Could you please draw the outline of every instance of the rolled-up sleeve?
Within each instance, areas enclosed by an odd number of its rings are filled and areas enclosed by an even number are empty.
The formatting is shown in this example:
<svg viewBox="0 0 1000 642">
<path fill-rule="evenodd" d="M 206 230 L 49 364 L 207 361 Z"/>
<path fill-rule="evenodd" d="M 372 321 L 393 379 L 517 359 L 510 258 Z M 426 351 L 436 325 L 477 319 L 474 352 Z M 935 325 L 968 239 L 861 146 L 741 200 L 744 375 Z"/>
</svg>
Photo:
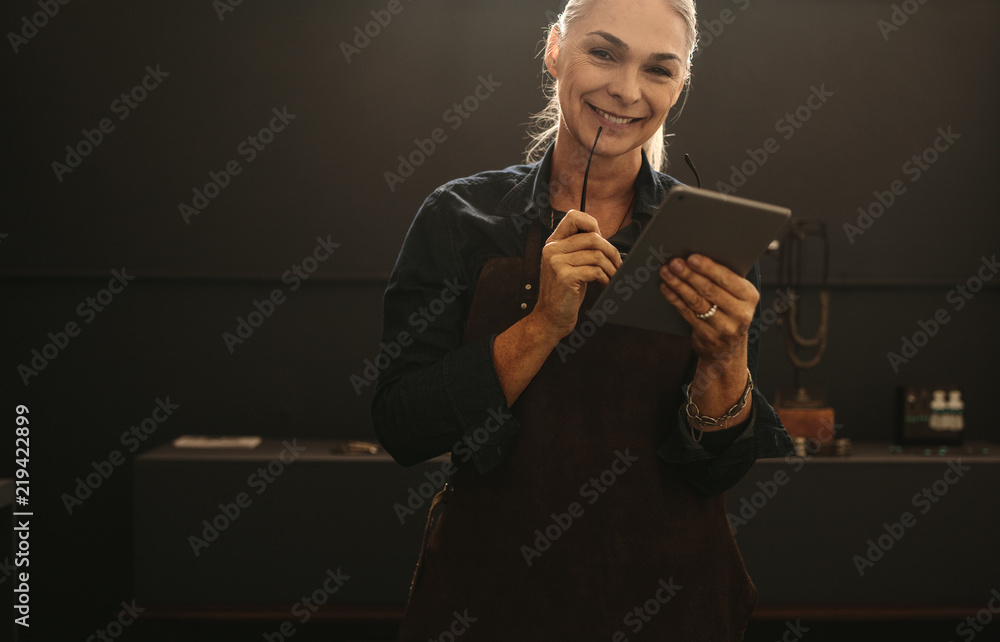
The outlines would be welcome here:
<svg viewBox="0 0 1000 642">
<path fill-rule="evenodd" d="M 748 367 L 755 381 L 752 397 L 752 407 L 750 417 L 742 423 L 721 431 L 703 433 L 699 443 L 692 438 L 683 403 L 680 407 L 674 425 L 669 428 L 665 439 L 658 449 L 658 455 L 668 462 L 677 464 L 682 475 L 690 484 L 704 494 L 712 495 L 724 492 L 739 482 L 758 458 L 783 457 L 793 451 L 793 444 L 776 413 L 756 384 L 761 331 L 761 304 L 759 303 L 749 330 L 748 353 Z M 696 355 L 691 362 L 681 391 L 694 379 L 697 363 Z M 760 268 L 755 264 L 747 278 L 760 290 Z"/>
<path fill-rule="evenodd" d="M 464 328 L 474 288 L 457 227 L 462 204 L 449 202 L 455 198 L 442 186 L 424 202 L 407 233 L 384 294 L 381 352 L 374 362 L 379 371 L 370 405 L 376 437 L 386 450 L 400 465 L 409 466 L 450 451 L 462 462 L 471 460 L 479 472 L 487 472 L 502 460 L 505 445 L 520 428 L 509 408 L 493 362 L 494 334 L 463 345 Z"/>
</svg>

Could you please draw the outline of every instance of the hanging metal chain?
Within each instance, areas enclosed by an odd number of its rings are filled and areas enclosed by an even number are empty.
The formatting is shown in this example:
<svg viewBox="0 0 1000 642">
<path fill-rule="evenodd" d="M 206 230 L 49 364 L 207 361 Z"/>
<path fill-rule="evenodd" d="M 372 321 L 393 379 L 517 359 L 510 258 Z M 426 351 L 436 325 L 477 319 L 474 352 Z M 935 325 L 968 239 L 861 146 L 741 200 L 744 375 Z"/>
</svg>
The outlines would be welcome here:
<svg viewBox="0 0 1000 642">
<path fill-rule="evenodd" d="M 797 323 L 798 310 L 794 301 L 794 290 L 790 295 L 791 302 L 788 314 L 789 324 L 789 335 L 786 341 L 787 353 L 792 363 L 796 368 L 807 369 L 815 367 L 820 361 L 826 349 L 828 329 L 829 292 L 824 290 L 819 293 L 820 309 L 820 319 L 815 336 L 811 339 L 804 339 L 798 334 Z M 811 359 L 805 360 L 798 357 L 797 351 L 801 347 L 815 347 L 815 353 Z"/>
<path fill-rule="evenodd" d="M 804 369 L 815 367 L 820 361 L 826 349 L 828 333 L 829 303 L 828 273 L 829 269 L 829 241 L 824 220 L 814 218 L 795 218 L 780 244 L 779 255 L 779 279 L 789 295 L 787 309 L 783 314 L 788 320 L 786 339 L 787 353 L 794 367 Z M 801 245 L 807 236 L 815 236 L 822 239 L 824 247 L 822 265 L 822 278 L 819 296 L 819 319 L 815 335 L 810 338 L 803 337 L 799 330 L 799 318 L 797 287 L 800 277 Z M 800 348 L 814 348 L 814 355 L 808 359 L 801 359 L 797 353 Z"/>
</svg>

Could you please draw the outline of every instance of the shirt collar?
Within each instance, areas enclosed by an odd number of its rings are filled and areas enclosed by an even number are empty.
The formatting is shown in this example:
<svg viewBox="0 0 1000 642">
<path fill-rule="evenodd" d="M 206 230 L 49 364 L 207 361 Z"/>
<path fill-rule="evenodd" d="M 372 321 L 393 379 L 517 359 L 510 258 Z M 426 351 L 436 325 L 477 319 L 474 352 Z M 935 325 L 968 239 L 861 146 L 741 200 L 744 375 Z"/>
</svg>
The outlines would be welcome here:
<svg viewBox="0 0 1000 642">
<path fill-rule="evenodd" d="M 554 146 L 554 141 L 548 147 L 541 160 L 529 165 L 530 171 L 505 196 L 498 207 L 498 213 L 525 217 L 530 220 L 539 217 L 545 228 L 551 230 L 549 213 L 551 209 L 549 193 L 549 184 Z M 645 150 L 641 150 L 642 160 L 635 184 L 636 194 L 632 217 L 644 226 L 656 211 L 666 196 L 667 190 L 674 185 L 679 184 L 675 179 L 659 172 L 654 172 L 647 158 Z M 558 220 L 553 223 L 558 226 Z"/>
</svg>

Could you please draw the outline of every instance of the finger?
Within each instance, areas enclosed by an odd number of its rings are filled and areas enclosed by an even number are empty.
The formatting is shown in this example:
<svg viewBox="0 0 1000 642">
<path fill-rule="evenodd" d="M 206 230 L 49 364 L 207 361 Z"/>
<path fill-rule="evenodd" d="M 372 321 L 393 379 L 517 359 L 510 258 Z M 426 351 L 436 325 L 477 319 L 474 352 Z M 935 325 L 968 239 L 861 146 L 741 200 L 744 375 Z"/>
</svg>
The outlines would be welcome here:
<svg viewBox="0 0 1000 642">
<path fill-rule="evenodd" d="M 621 254 L 611 243 L 597 232 L 579 232 L 569 237 L 561 240 L 550 240 L 546 242 L 545 247 L 551 247 L 551 251 L 565 254 L 590 250 L 600 251 L 614 267 L 619 267 L 622 263 Z"/>
<path fill-rule="evenodd" d="M 700 336 L 704 344 L 717 346 L 724 336 L 737 336 L 741 334 L 739 323 L 728 314 L 720 307 L 710 316 L 706 318 L 699 318 L 696 314 L 702 314 L 712 309 L 710 304 L 703 310 L 693 309 L 678 293 L 665 283 L 661 281 L 659 286 L 667 301 L 671 303 L 682 317 L 691 325 L 693 334 Z"/>
<path fill-rule="evenodd" d="M 735 298 L 746 301 L 752 301 L 756 304 L 759 294 L 756 288 L 747 280 L 726 267 L 703 255 L 692 254 L 683 262 L 694 273 L 703 277 Z"/>
<path fill-rule="evenodd" d="M 726 267 L 700 255 L 692 255 L 685 260 L 678 257 L 671 260 L 665 268 L 689 285 L 701 298 L 724 307 L 731 311 L 747 307 L 755 309 L 760 297 L 759 293 L 755 286 Z M 700 309 L 696 301 L 695 310 Z M 669 274 L 664 275 L 669 278 Z"/>
<path fill-rule="evenodd" d="M 593 244 L 604 251 L 612 262 L 617 266 L 621 264 L 621 258 L 618 250 L 600 234 L 600 228 L 596 219 L 587 213 L 577 210 L 569 210 L 566 216 L 559 223 L 546 243 L 555 241 L 570 240 L 574 241 L 570 251 L 580 249 L 587 244 Z M 579 246 L 575 243 L 585 244 Z"/>
<path fill-rule="evenodd" d="M 681 258 L 674 258 L 660 269 L 661 279 L 696 313 L 706 313 L 713 305 L 717 305 L 721 309 L 728 311 L 736 309 L 746 303 L 737 299 L 705 277 L 692 271 Z"/>
<path fill-rule="evenodd" d="M 556 241 L 569 238 L 581 231 L 586 232 L 593 232 L 599 235 L 600 231 L 598 223 L 596 219 L 588 214 L 577 210 L 569 210 L 566 215 L 556 227 L 548 241 Z"/>
<path fill-rule="evenodd" d="M 702 255 L 693 254 L 682 264 L 691 272 L 683 271 L 688 281 L 708 302 L 724 306 L 726 313 L 736 325 L 738 332 L 747 332 L 755 314 L 761 295 L 754 285 L 728 268 Z"/>
<path fill-rule="evenodd" d="M 592 232 L 580 232 L 564 240 L 551 242 L 556 244 L 558 251 L 566 253 L 592 249 L 601 251 L 606 256 L 616 265 L 621 265 L 621 253 L 606 239 L 598 233 Z"/>
<path fill-rule="evenodd" d="M 693 325 L 698 321 L 715 322 L 716 317 L 723 317 L 727 315 L 722 307 L 718 306 L 715 312 L 709 318 L 701 319 L 696 315 L 709 312 L 714 304 L 698 298 L 699 303 L 691 303 L 686 297 L 691 289 L 682 283 L 677 284 L 677 288 L 664 281 L 660 281 L 659 286 L 668 302 L 672 304 L 685 319 Z M 684 290 L 679 290 L 678 287 Z"/>
<path fill-rule="evenodd" d="M 550 264 L 557 266 L 565 266 L 569 268 L 577 268 L 596 267 L 605 273 L 609 279 L 616 273 L 617 267 L 605 253 L 597 249 L 584 249 L 578 251 L 554 254 L 550 259 Z M 554 247 L 553 250 L 559 253 L 559 249 Z"/>
</svg>

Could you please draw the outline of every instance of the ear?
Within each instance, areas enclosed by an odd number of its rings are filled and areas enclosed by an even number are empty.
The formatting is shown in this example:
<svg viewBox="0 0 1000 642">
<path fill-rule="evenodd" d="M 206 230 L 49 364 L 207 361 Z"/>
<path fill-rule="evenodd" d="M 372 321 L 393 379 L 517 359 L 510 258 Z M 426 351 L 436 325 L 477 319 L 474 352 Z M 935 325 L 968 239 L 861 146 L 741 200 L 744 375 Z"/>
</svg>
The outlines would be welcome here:
<svg viewBox="0 0 1000 642">
<path fill-rule="evenodd" d="M 549 74 L 554 78 L 558 77 L 556 65 L 559 53 L 559 30 L 558 25 L 553 25 L 549 32 L 549 35 L 547 40 L 544 60 L 546 68 Z"/>
</svg>

